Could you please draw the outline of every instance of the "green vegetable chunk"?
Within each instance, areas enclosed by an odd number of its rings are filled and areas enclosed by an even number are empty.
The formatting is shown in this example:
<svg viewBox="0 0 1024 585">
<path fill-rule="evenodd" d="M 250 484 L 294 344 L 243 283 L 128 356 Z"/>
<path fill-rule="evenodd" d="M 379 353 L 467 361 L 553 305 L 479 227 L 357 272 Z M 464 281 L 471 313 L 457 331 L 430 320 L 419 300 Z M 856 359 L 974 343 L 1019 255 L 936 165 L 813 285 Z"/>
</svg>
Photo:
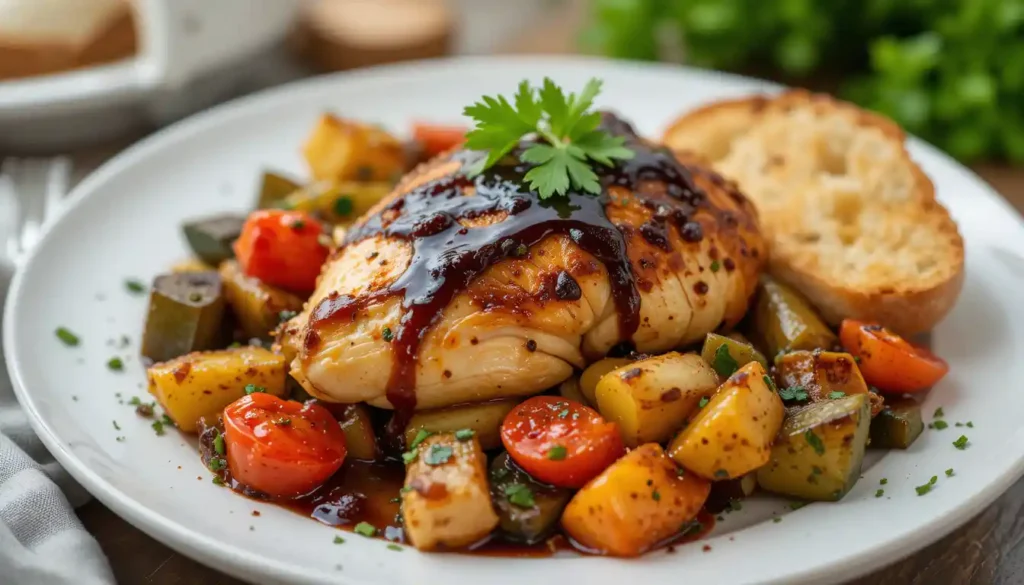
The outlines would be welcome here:
<svg viewBox="0 0 1024 585">
<path fill-rule="evenodd" d="M 795 290 L 767 276 L 762 276 L 759 286 L 758 297 L 753 316 L 753 336 L 768 353 L 773 356 L 792 351 L 802 350 L 829 349 L 836 344 L 837 338 L 817 314 L 809 302 Z"/>
<path fill-rule="evenodd" d="M 140 353 L 155 362 L 163 362 L 194 351 L 213 349 L 218 345 L 224 308 L 224 302 L 220 277 L 214 272 L 165 274 L 156 278 L 151 291 L 149 307 Z"/>
<path fill-rule="evenodd" d="M 571 490 L 549 486 L 535 481 L 512 461 L 508 454 L 503 452 L 495 458 L 490 467 L 490 480 L 492 499 L 500 520 L 499 528 L 506 537 L 513 541 L 531 544 L 542 541 L 558 524 L 562 511 L 572 496 Z"/>
<path fill-rule="evenodd" d="M 182 228 L 187 241 L 195 256 L 211 266 L 216 266 L 226 260 L 234 257 L 232 245 L 240 235 L 245 218 L 237 215 L 222 215 L 185 223 Z"/>
<path fill-rule="evenodd" d="M 813 500 L 835 501 L 841 499 L 852 487 L 859 477 L 870 426 L 870 402 L 867 395 L 859 394 L 834 400 L 822 401 L 794 411 L 787 417 L 772 449 L 770 462 L 756 472 L 759 487 L 771 492 Z"/>
<path fill-rule="evenodd" d="M 279 207 L 281 202 L 289 195 L 301 188 L 301 185 L 290 179 L 279 174 L 271 172 L 264 172 L 263 174 L 257 202 L 257 209 L 265 209 Z"/>
<path fill-rule="evenodd" d="M 920 406 L 913 399 L 899 398 L 887 398 L 885 407 L 872 421 L 870 429 L 870 447 L 874 448 L 895 449 L 907 449 L 922 434 L 924 427 Z"/>
</svg>

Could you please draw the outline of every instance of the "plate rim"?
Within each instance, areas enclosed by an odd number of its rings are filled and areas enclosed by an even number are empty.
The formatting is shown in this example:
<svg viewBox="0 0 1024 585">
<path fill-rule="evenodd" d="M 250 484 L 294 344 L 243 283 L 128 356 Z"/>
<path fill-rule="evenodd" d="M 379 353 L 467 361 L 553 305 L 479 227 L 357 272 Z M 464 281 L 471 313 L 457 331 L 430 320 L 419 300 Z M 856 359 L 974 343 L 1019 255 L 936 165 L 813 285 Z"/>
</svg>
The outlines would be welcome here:
<svg viewBox="0 0 1024 585">
<path fill-rule="evenodd" d="M 65 470 L 98 500 L 135 527 L 174 550 L 218 570 L 248 581 L 257 575 L 294 583 L 316 583 L 309 573 L 297 572 L 293 565 L 250 553 L 244 547 L 209 537 L 152 510 L 101 477 L 61 443 L 55 430 L 43 419 L 25 383 L 21 357 L 15 346 L 16 300 L 22 296 L 25 275 L 34 264 L 40 246 L 33 249 L 13 277 L 3 312 L 3 346 L 13 390 L 36 434 Z M 667 63 L 646 63 L 587 56 L 534 55 L 464 56 L 412 61 L 312 77 L 256 92 L 221 104 L 170 125 L 129 146 L 92 172 L 73 189 L 61 216 L 45 228 L 41 241 L 50 237 L 90 194 L 98 191 L 93 187 L 133 166 L 138 158 L 187 133 L 235 116 L 241 116 L 260 103 L 277 101 L 291 93 L 313 91 L 318 87 L 411 73 L 420 77 L 440 67 L 495 63 L 521 66 L 540 63 L 550 66 L 578 67 L 582 66 L 626 68 L 649 71 L 653 74 L 703 77 L 712 76 L 733 83 L 773 92 L 787 88 L 781 84 L 735 74 Z M 820 583 L 822 579 L 855 578 L 890 564 L 937 541 L 981 512 L 1024 475 L 1024 454 L 1020 455 L 989 484 L 942 516 L 933 517 L 919 526 L 919 537 L 894 543 L 879 542 L 858 554 L 844 557 L 840 563 L 816 568 L 795 566 L 794 570 L 777 583 Z M 982 178 L 944 152 L 916 137 L 908 135 L 908 140 L 959 171 L 966 173 L 985 187 L 992 202 L 1004 208 L 1022 228 L 1021 214 Z M 351 577 L 341 573 L 332 575 L 332 581 L 348 585 L 359 583 Z"/>
</svg>

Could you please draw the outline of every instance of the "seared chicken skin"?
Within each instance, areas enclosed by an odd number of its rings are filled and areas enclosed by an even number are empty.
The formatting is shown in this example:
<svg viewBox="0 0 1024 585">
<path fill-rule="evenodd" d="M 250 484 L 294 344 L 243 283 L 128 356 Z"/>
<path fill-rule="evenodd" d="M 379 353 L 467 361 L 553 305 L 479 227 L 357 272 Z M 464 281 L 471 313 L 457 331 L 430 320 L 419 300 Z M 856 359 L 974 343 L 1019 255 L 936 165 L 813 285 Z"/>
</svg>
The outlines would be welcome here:
<svg viewBox="0 0 1024 585">
<path fill-rule="evenodd" d="M 626 124 L 608 116 L 605 127 L 626 134 L 636 157 L 614 168 L 599 169 L 604 192 L 599 196 L 574 192 L 557 200 L 541 201 L 522 178 L 528 167 L 512 158 L 470 180 L 462 170 L 477 159 L 476 153 L 455 152 L 420 166 L 349 232 L 346 242 L 329 258 L 306 309 L 282 328 L 281 343 L 293 358 L 291 371 L 311 395 L 324 400 L 412 410 L 534 394 L 553 386 L 624 341 L 640 352 L 662 352 L 698 341 L 708 332 L 737 323 L 745 313 L 766 253 L 753 207 L 736 188 L 694 157 L 673 154 L 639 139 Z"/>
</svg>

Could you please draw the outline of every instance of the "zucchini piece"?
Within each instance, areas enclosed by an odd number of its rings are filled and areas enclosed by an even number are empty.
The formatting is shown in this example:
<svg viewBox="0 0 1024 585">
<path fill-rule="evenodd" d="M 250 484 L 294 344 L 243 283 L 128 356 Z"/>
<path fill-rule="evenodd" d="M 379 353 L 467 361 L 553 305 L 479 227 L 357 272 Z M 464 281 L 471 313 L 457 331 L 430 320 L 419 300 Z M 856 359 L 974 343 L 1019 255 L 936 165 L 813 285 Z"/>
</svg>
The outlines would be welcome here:
<svg viewBox="0 0 1024 585">
<path fill-rule="evenodd" d="M 286 197 L 302 188 L 300 184 L 287 177 L 273 172 L 265 171 L 263 174 L 256 209 L 264 209 L 280 207 L 282 202 Z"/>
<path fill-rule="evenodd" d="M 559 394 L 566 399 L 588 406 L 590 405 L 580 389 L 580 383 L 579 378 L 574 375 L 560 384 L 559 387 Z"/>
<path fill-rule="evenodd" d="M 768 370 L 768 364 L 766 359 L 752 344 L 714 333 L 707 333 L 700 355 L 707 363 L 711 364 L 714 369 L 723 379 L 729 377 L 740 367 L 752 361 L 756 361 L 761 364 L 764 369 Z"/>
<path fill-rule="evenodd" d="M 631 447 L 650 442 L 660 443 L 668 440 L 698 408 L 701 399 L 711 395 L 718 385 L 718 378 L 711 366 L 697 355 L 672 352 L 630 363 L 603 376 L 597 386 L 596 393 L 597 410 L 608 420 L 617 423 L 625 445 Z"/>
<path fill-rule="evenodd" d="M 484 449 L 492 449 L 501 447 L 500 426 L 506 416 L 520 400 L 515 400 L 502 400 L 419 411 L 415 413 L 409 421 L 404 434 L 406 445 L 410 444 L 421 429 L 433 433 L 454 432 L 463 429 L 472 429 Z"/>
<path fill-rule="evenodd" d="M 662 542 L 687 530 L 708 497 L 711 484 L 695 474 L 678 468 L 657 443 L 649 443 L 632 450 L 612 464 L 577 492 L 564 511 L 561 522 L 566 533 L 583 546 L 595 552 L 619 556 L 638 556 Z"/>
<path fill-rule="evenodd" d="M 616 369 L 634 361 L 628 358 L 604 358 L 586 367 L 580 377 L 580 389 L 587 401 L 587 403 L 592 405 L 596 404 L 596 390 L 598 383 L 603 376 Z"/>
<path fill-rule="evenodd" d="M 836 345 L 837 339 L 834 334 L 816 313 L 812 305 L 797 291 L 763 274 L 759 284 L 758 297 L 753 316 L 753 335 L 770 356 L 776 356 L 780 353 L 799 350 L 830 349 Z"/>
<path fill-rule="evenodd" d="M 281 207 L 313 214 L 335 224 L 349 224 L 361 216 L 392 191 L 392 184 L 387 182 L 376 182 L 366 183 L 348 181 L 344 182 L 319 182 L 294 192 L 281 202 Z"/>
<path fill-rule="evenodd" d="M 507 453 L 503 452 L 495 458 L 490 467 L 490 481 L 491 496 L 499 517 L 499 527 L 505 537 L 512 541 L 533 544 L 540 542 L 556 528 L 563 510 L 573 495 L 573 490 L 546 485 L 536 481 L 516 464 Z M 509 497 L 525 489 L 529 491 L 532 497 Z"/>
<path fill-rule="evenodd" d="M 816 351 L 795 351 L 779 356 L 776 360 L 777 375 L 781 388 L 800 387 L 805 391 L 810 402 L 828 400 L 833 393 L 840 392 L 844 395 L 867 394 L 869 390 L 852 355 L 847 353 L 815 350 Z"/>
<path fill-rule="evenodd" d="M 856 394 L 839 399 L 823 401 L 795 411 L 787 418 L 772 450 L 769 463 L 757 471 L 757 479 L 760 487 L 770 492 L 812 500 L 837 501 L 849 491 L 859 478 L 870 427 L 869 399 L 866 394 Z"/>
<path fill-rule="evenodd" d="M 884 407 L 878 415 L 872 420 L 870 428 L 870 447 L 874 448 L 907 449 L 923 431 L 924 427 L 920 405 L 910 398 L 887 398 Z"/>
<path fill-rule="evenodd" d="M 236 215 L 220 215 L 217 216 L 185 223 L 182 228 L 187 241 L 195 256 L 208 265 L 216 266 L 226 260 L 234 258 L 233 243 L 240 235 L 246 218 Z"/>
<path fill-rule="evenodd" d="M 220 264 L 219 273 L 223 283 L 225 299 L 236 317 L 240 326 L 247 336 L 253 338 L 268 339 L 282 320 L 282 314 L 293 314 L 302 310 L 304 303 L 303 299 L 289 292 L 270 286 L 256 278 L 246 275 L 235 260 L 230 260 Z"/>
<path fill-rule="evenodd" d="M 749 473 L 739 478 L 712 483 L 711 491 L 704 509 L 713 514 L 717 514 L 733 506 L 733 502 L 737 502 L 749 497 L 756 491 L 757 481 L 755 473 Z"/>
<path fill-rule="evenodd" d="M 284 357 L 267 350 L 252 346 L 209 352 L 196 352 L 165 362 L 155 364 L 147 369 L 149 390 L 181 431 L 196 432 L 200 418 L 215 420 L 224 408 L 246 394 L 246 386 L 252 385 L 276 396 L 285 396 L 286 379 Z"/>
<path fill-rule="evenodd" d="M 493 509 L 486 472 L 486 458 L 476 436 L 465 440 L 458 440 L 453 433 L 441 433 L 426 438 L 410 453 L 412 458 L 407 466 L 405 483 L 402 492 L 402 510 L 405 533 L 418 550 L 432 550 L 439 547 L 458 548 L 474 544 L 490 534 L 500 521 Z"/>
<path fill-rule="evenodd" d="M 216 272 L 165 274 L 156 278 L 151 289 L 149 306 L 141 348 L 141 355 L 155 362 L 163 362 L 191 352 L 215 348 L 219 341 L 224 310 L 224 302 L 221 279 Z"/>
<path fill-rule="evenodd" d="M 770 385 L 764 369 L 758 362 L 752 360 L 725 381 L 709 401 L 669 446 L 668 453 L 677 464 L 709 480 L 720 480 L 740 477 L 764 465 L 769 459 L 773 441 L 781 426 L 786 413 L 782 401 Z"/>
<path fill-rule="evenodd" d="M 337 418 L 340 426 L 345 435 L 348 455 L 357 459 L 369 461 L 377 460 L 379 453 L 377 442 L 368 408 L 362 404 L 352 404 L 344 407 Z"/>
</svg>

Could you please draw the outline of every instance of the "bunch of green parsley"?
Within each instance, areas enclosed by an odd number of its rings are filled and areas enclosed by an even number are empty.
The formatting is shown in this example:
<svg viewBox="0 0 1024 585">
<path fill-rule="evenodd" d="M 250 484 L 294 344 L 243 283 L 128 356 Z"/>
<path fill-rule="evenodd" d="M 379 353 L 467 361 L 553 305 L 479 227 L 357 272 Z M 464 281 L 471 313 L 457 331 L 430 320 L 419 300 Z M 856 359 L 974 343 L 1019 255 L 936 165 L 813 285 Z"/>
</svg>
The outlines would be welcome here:
<svg viewBox="0 0 1024 585">
<path fill-rule="evenodd" d="M 890 116 L 910 132 L 919 135 L 962 160 L 1005 159 L 1024 165 L 1024 0 L 592 0 L 593 24 L 583 35 L 585 45 L 614 57 L 651 60 L 665 57 L 666 46 L 680 48 L 688 63 L 705 67 L 763 73 L 773 72 L 789 81 L 811 78 L 842 79 L 838 95 Z"/>
</svg>

